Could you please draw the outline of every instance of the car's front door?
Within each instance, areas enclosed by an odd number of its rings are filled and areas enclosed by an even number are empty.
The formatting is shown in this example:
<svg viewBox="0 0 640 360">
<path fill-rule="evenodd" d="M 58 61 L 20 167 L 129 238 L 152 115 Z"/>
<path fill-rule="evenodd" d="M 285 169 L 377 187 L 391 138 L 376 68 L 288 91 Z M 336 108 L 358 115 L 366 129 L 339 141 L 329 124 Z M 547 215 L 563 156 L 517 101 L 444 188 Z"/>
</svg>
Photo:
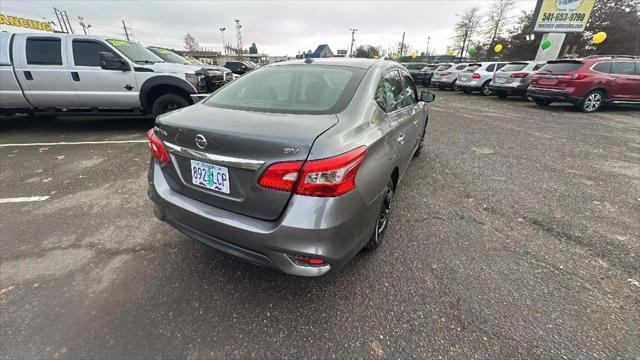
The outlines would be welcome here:
<svg viewBox="0 0 640 360">
<path fill-rule="evenodd" d="M 616 61 L 611 63 L 611 67 L 610 74 L 613 79 L 610 91 L 610 97 L 615 100 L 632 100 L 640 98 L 640 76 L 636 75 L 636 63 L 629 61 Z"/>
<path fill-rule="evenodd" d="M 77 108 L 79 104 L 65 54 L 67 49 L 64 35 L 17 34 L 14 39 L 16 46 L 15 70 L 17 78 L 24 89 L 25 96 L 34 107 L 41 108 Z"/>
<path fill-rule="evenodd" d="M 409 161 L 410 161 L 422 137 L 422 132 L 424 128 L 425 119 L 422 109 L 423 104 L 418 101 L 418 93 L 414 82 L 410 75 L 403 71 L 401 73 L 403 84 L 403 98 L 402 103 L 408 121 L 405 122 L 405 135 L 407 138 L 408 147 L 407 148 L 408 153 L 406 155 Z"/>
<path fill-rule="evenodd" d="M 100 52 L 111 52 L 116 59 L 123 59 L 119 54 L 102 41 L 90 39 L 69 37 L 69 61 L 71 69 L 71 74 L 79 102 L 82 107 L 99 108 L 139 108 L 139 90 L 133 69 L 127 71 L 117 70 L 108 70 L 100 68 Z"/>
</svg>

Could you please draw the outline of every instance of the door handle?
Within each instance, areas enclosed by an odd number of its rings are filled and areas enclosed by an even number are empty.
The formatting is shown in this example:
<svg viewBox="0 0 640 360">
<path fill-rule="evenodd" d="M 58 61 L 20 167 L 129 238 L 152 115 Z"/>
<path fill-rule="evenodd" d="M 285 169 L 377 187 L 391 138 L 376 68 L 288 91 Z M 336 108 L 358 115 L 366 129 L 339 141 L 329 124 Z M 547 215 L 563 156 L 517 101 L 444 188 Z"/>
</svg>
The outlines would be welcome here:
<svg viewBox="0 0 640 360">
<path fill-rule="evenodd" d="M 71 72 L 72 79 L 75 81 L 80 81 L 79 73 L 77 72 Z"/>
<path fill-rule="evenodd" d="M 400 144 L 404 144 L 404 134 L 400 134 L 400 135 L 397 140 Z"/>
<path fill-rule="evenodd" d="M 33 77 L 31 72 L 29 71 L 24 71 L 24 75 L 27 81 L 28 80 L 33 80 Z"/>
<path fill-rule="evenodd" d="M 418 126 L 419 120 L 420 119 L 415 119 L 413 122 L 414 125 L 417 126 Z"/>
</svg>

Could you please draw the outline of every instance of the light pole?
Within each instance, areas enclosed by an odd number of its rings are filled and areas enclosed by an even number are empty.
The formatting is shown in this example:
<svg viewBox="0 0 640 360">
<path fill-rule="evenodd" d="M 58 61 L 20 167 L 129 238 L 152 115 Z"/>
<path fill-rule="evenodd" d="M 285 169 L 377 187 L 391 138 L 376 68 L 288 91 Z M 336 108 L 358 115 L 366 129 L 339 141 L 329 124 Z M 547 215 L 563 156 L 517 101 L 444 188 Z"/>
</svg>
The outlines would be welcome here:
<svg viewBox="0 0 640 360">
<path fill-rule="evenodd" d="M 219 29 L 221 33 L 222 41 L 222 51 L 226 58 L 226 48 L 224 40 L 224 31 L 227 29 L 224 27 L 219 28 Z"/>
<path fill-rule="evenodd" d="M 428 36 L 428 40 L 427 45 L 425 56 L 425 62 L 429 63 L 429 54 L 430 40 L 430 36 Z"/>
</svg>

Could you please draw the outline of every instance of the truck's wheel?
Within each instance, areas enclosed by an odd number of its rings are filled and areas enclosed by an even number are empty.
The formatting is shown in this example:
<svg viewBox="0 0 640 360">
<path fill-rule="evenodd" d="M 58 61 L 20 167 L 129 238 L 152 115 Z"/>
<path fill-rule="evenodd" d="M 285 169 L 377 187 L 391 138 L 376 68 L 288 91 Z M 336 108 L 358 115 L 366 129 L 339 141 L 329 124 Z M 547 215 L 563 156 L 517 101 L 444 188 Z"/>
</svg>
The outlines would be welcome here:
<svg viewBox="0 0 640 360">
<path fill-rule="evenodd" d="M 153 103 L 152 108 L 153 114 L 157 116 L 164 113 L 178 109 L 184 107 L 191 105 L 185 98 L 179 95 L 170 93 L 159 96 Z"/>
</svg>

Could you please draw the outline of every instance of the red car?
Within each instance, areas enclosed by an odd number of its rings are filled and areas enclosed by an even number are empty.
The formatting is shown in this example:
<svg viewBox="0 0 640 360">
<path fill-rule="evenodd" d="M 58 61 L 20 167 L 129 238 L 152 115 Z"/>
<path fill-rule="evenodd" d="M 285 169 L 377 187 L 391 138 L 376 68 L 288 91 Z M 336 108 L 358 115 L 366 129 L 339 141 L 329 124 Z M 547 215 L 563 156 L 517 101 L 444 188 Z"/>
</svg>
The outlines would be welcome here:
<svg viewBox="0 0 640 360">
<path fill-rule="evenodd" d="M 534 77 L 526 93 L 540 106 L 546 106 L 553 102 L 568 102 L 574 104 L 577 109 L 586 112 L 595 112 L 604 104 L 640 104 L 640 58 L 636 57 L 612 56 L 594 56 L 583 59 L 559 60 L 549 61 Z"/>
</svg>

